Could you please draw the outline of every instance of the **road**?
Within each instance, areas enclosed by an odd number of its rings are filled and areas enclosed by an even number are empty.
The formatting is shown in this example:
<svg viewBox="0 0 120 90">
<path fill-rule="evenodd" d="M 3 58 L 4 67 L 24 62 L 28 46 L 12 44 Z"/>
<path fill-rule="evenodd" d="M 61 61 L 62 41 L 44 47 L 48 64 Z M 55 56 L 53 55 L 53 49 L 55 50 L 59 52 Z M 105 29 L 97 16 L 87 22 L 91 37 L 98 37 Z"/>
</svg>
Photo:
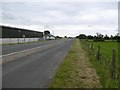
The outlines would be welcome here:
<svg viewBox="0 0 120 90">
<path fill-rule="evenodd" d="M 48 87 L 51 82 L 52 78 L 54 77 L 55 73 L 59 66 L 62 62 L 67 54 L 74 40 L 69 40 L 65 41 L 60 41 L 62 42 L 56 45 L 57 46 L 52 47 L 47 50 L 41 51 L 32 55 L 20 58 L 20 59 L 10 62 L 3 64 L 2 69 L 3 71 L 2 76 L 2 80 L 3 88 L 44 88 Z M 51 41 L 54 42 L 56 41 Z M 57 40 L 56 42 L 58 42 Z"/>
<path fill-rule="evenodd" d="M 64 40 L 60 39 L 62 40 L 53 40 L 40 42 L 29 43 L 28 45 L 28 43 L 24 44 L 20 44 L 10 45 L 3 45 L 2 48 L 2 55 L 8 54 L 21 51 L 24 50 L 33 48 L 46 45 L 54 43 L 62 42 Z"/>
</svg>

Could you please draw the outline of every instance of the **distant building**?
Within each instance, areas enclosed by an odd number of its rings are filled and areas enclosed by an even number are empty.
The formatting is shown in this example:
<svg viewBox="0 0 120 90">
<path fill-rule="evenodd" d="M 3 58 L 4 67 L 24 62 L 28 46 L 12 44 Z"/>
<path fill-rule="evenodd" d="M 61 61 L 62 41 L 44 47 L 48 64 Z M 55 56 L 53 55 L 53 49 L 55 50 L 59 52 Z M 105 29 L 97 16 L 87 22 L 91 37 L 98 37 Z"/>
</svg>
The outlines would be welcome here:
<svg viewBox="0 0 120 90">
<path fill-rule="evenodd" d="M 0 32 L 2 32 L 2 35 L 0 35 L 0 38 L 43 38 L 43 32 L 40 32 L 31 30 L 18 28 L 14 27 L 6 26 L 1 26 L 0 24 Z"/>
<path fill-rule="evenodd" d="M 49 40 L 54 40 L 55 38 L 55 36 L 51 34 L 47 34 L 43 36 L 44 39 Z"/>
</svg>

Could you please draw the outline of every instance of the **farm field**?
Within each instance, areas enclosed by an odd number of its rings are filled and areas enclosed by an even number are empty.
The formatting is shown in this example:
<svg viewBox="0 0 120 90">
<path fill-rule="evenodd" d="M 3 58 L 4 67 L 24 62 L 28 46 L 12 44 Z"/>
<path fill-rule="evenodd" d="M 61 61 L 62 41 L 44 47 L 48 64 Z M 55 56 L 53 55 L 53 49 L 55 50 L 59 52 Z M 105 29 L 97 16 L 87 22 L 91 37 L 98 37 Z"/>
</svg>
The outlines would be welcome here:
<svg viewBox="0 0 120 90">
<path fill-rule="evenodd" d="M 93 43 L 93 47 L 98 48 L 99 44 L 100 46 L 100 52 L 105 56 L 103 57 L 109 58 L 107 59 L 111 61 L 112 53 L 113 49 L 117 50 L 116 51 L 116 58 L 118 61 L 118 42 L 110 41 L 106 41 L 104 42 L 91 42 Z"/>
<path fill-rule="evenodd" d="M 80 40 L 82 41 L 82 45 L 85 51 L 87 52 L 90 59 L 96 70 L 96 71 L 100 78 L 100 81 L 104 88 L 114 88 L 118 87 L 118 77 L 119 73 L 118 70 L 119 72 L 118 67 L 119 69 L 118 65 L 119 67 L 118 63 L 119 55 L 118 56 L 119 52 L 120 47 L 119 49 L 119 47 L 120 43 L 113 41 L 98 42 L 88 41 Z M 116 51 L 116 68 L 115 79 L 112 79 L 111 75 L 112 63 L 112 52 L 114 48 Z M 97 60 L 96 55 L 97 55 L 98 47 L 99 45 L 100 47 L 100 60 Z"/>
<path fill-rule="evenodd" d="M 94 46 L 97 48 L 99 44 L 101 47 L 101 53 L 103 53 L 106 57 L 111 58 L 113 48 L 114 49 L 116 50 L 116 54 L 118 58 L 118 42 L 107 41 L 105 42 L 93 42 Z"/>
</svg>

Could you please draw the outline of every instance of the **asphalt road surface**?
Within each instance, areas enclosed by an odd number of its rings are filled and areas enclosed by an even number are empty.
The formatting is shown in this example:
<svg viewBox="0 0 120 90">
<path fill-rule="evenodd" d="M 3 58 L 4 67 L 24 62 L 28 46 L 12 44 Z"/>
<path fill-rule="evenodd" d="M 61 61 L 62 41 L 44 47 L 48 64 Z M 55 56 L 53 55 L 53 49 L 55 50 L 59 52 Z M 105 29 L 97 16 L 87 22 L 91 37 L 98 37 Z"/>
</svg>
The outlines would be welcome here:
<svg viewBox="0 0 120 90">
<path fill-rule="evenodd" d="M 60 40 L 53 40 L 41 42 L 37 42 L 31 43 L 27 44 L 29 43 L 24 44 L 20 44 L 10 45 L 3 45 L 2 48 L 2 55 L 8 54 L 21 51 L 24 50 L 33 48 L 46 45 L 54 43 L 62 42 L 64 40 L 62 39 Z"/>
<path fill-rule="evenodd" d="M 50 48 L 47 50 L 41 51 L 32 55 L 20 58 L 21 59 L 16 60 L 3 64 L 2 69 L 2 87 L 5 88 L 47 88 L 51 82 L 51 81 L 54 76 L 56 71 L 61 63 L 63 62 L 64 58 L 67 54 L 70 48 L 71 47 L 74 40 L 67 40 L 60 43 L 60 44 Z"/>
</svg>

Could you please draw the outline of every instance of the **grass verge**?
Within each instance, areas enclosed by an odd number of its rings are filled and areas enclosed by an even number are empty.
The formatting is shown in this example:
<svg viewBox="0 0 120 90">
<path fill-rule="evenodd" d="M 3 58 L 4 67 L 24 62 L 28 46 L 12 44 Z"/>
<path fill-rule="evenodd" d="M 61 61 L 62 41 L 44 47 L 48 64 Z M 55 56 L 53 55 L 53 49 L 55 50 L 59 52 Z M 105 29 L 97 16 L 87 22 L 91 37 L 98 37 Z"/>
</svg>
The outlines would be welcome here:
<svg viewBox="0 0 120 90">
<path fill-rule="evenodd" d="M 60 66 L 58 71 L 55 76 L 50 86 L 50 88 L 88 88 L 101 87 L 100 82 L 99 84 L 99 80 L 96 74 L 94 69 L 89 61 L 89 60 L 84 51 L 85 50 L 82 50 L 80 43 L 78 39 L 76 39 L 75 42 L 74 42 L 72 47 L 69 52 L 64 61 Z"/>
</svg>

